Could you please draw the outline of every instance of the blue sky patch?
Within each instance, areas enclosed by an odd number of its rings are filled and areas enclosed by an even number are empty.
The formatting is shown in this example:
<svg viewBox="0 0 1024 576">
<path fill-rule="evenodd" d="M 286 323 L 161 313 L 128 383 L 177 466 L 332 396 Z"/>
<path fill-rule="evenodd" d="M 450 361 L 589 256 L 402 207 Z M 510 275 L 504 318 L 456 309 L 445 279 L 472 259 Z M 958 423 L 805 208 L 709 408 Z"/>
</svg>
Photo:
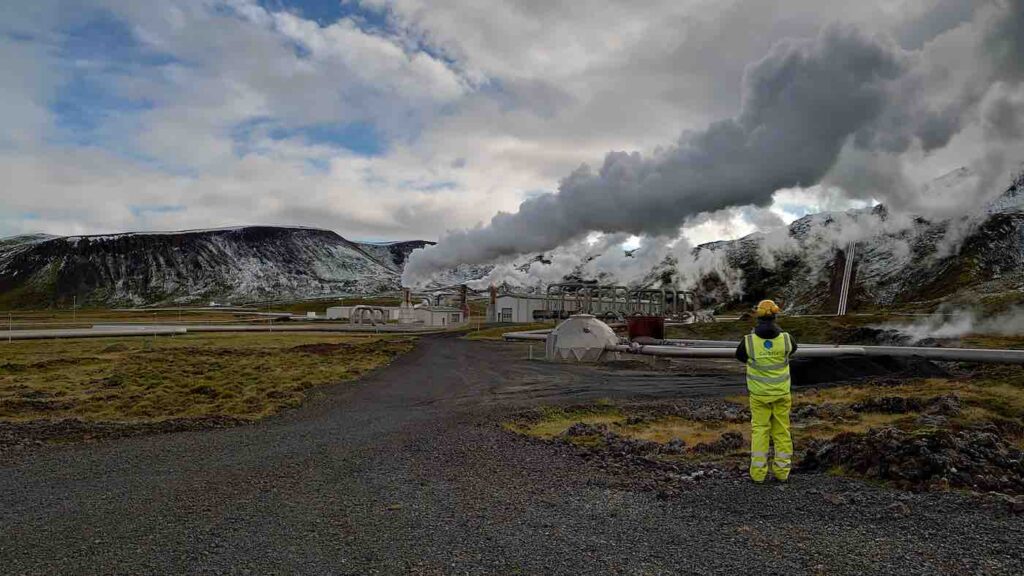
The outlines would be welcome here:
<svg viewBox="0 0 1024 576">
<path fill-rule="evenodd" d="M 342 149 L 364 156 L 377 156 L 386 152 L 387 144 L 373 124 L 367 122 L 335 123 L 290 127 L 279 124 L 275 119 L 264 117 L 251 119 L 236 126 L 232 131 L 236 154 L 243 155 L 256 151 L 255 141 L 262 137 L 267 137 L 274 140 L 298 139 L 309 145 L 319 145 Z"/>
<path fill-rule="evenodd" d="M 70 60 L 102 62 L 106 68 L 127 70 L 134 66 L 157 66 L 175 62 L 173 57 L 153 50 L 139 42 L 128 24 L 106 11 L 97 11 L 83 24 L 64 30 L 63 42 L 60 48 L 60 57 Z"/>
<path fill-rule="evenodd" d="M 260 5 L 268 11 L 275 12 L 285 11 L 299 15 L 306 19 L 312 20 L 325 27 L 344 18 L 350 18 L 362 27 L 371 28 L 383 28 L 387 27 L 386 14 L 382 11 L 370 10 L 353 1 L 337 0 L 260 0 Z"/>
<path fill-rule="evenodd" d="M 791 214 L 799 218 L 811 213 L 809 207 L 805 205 L 784 203 L 779 206 L 785 213 Z"/>
<path fill-rule="evenodd" d="M 66 81 L 48 105 L 62 134 L 57 138 L 61 142 L 82 145 L 97 145 L 102 140 L 101 127 L 111 117 L 150 110 L 154 103 L 144 99 L 130 98 L 117 90 L 118 78 L 128 77 L 147 69 L 177 62 L 175 58 L 153 50 L 139 42 L 127 24 L 105 11 L 96 11 L 85 23 L 63 31 L 63 40 L 58 51 L 66 70 Z"/>
<path fill-rule="evenodd" d="M 144 217 L 148 215 L 174 213 L 186 211 L 186 207 L 182 205 L 132 205 L 128 208 L 135 217 Z"/>
<path fill-rule="evenodd" d="M 424 192 L 436 192 L 448 190 L 453 190 L 458 187 L 458 183 L 450 180 L 445 180 L 441 181 L 431 182 L 405 181 L 399 183 L 401 187 Z"/>
</svg>

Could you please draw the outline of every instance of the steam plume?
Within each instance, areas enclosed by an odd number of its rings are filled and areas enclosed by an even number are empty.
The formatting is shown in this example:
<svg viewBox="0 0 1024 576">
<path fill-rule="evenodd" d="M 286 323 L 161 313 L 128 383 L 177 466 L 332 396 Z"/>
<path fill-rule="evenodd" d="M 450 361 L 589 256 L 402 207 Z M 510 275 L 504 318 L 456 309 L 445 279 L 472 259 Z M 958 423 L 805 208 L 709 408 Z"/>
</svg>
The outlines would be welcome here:
<svg viewBox="0 0 1024 576">
<path fill-rule="evenodd" d="M 914 146 L 923 151 L 944 147 L 962 128 L 962 117 L 980 104 L 991 85 L 1021 82 L 1020 62 L 1024 59 L 1019 29 L 1011 25 L 1024 9 L 1024 0 L 994 2 L 988 30 L 977 51 L 987 59 L 976 80 L 981 84 L 938 108 L 926 103 L 922 53 L 905 51 L 889 38 L 868 35 L 849 26 L 829 25 L 815 39 L 783 40 L 745 71 L 741 109 L 735 117 L 713 123 L 702 131 L 684 133 L 677 142 L 647 158 L 638 153 L 610 152 L 596 172 L 584 164 L 560 183 L 559 191 L 524 200 L 516 214 L 499 213 L 485 226 L 448 232 L 436 245 L 413 253 L 402 278 L 409 285 L 428 279 L 432 273 L 461 264 L 485 263 L 520 254 L 545 251 L 583 239 L 590 231 L 673 237 L 690 217 L 731 207 L 769 204 L 776 189 L 815 185 L 831 174 L 845 148 L 862 161 L 901 154 Z M 904 194 L 897 166 L 878 164 L 873 172 L 858 171 L 875 184 L 884 183 L 890 194 Z M 1002 147 L 988 156 L 982 180 L 993 180 L 1007 168 Z M 990 105 L 992 118 L 1012 112 L 1020 102 L 1008 95 Z M 838 170 L 846 185 L 857 189 L 856 175 Z M 1002 138 L 1012 138 L 1016 130 L 1003 123 Z"/>
</svg>

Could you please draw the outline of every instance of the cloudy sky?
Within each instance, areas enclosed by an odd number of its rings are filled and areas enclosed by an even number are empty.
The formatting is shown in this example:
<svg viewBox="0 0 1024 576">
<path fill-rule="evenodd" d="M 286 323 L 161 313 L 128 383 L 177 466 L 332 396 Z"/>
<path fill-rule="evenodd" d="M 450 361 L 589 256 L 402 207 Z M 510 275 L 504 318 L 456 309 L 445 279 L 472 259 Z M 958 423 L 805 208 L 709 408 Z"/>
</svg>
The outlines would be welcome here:
<svg viewBox="0 0 1024 576">
<path fill-rule="evenodd" d="M 515 212 L 521 203 L 553 193 L 582 164 L 600 166 L 610 150 L 656 155 L 685 135 L 738 115 L 744 105 L 744 73 L 786 42 L 827 37 L 823 30 L 840 23 L 898 49 L 893 66 L 928 52 L 930 65 L 915 65 L 917 85 L 962 91 L 979 41 L 995 12 L 1019 10 L 1018 1 L 910 0 L 651 0 L 641 1 L 539 0 L 166 0 L 38 0 L 0 5 L 0 174 L 0 236 L 31 232 L 78 234 L 270 224 L 324 227 L 355 239 L 438 239 L 448 230 L 485 225 L 498 211 Z M 769 190 L 761 208 L 739 209 L 687 220 L 685 232 L 695 241 L 732 237 L 813 211 L 869 204 L 884 199 L 869 186 L 850 184 L 849 171 L 864 170 L 856 151 L 842 148 L 848 172 L 833 171 L 833 181 Z M 914 142 L 881 160 L 900 163 L 900 175 L 917 184 L 970 162 L 984 135 L 980 119 L 936 148 Z M 1024 101 L 1005 81 L 1000 103 L 1012 126 Z M 978 15 L 990 3 L 993 13 Z"/>
</svg>

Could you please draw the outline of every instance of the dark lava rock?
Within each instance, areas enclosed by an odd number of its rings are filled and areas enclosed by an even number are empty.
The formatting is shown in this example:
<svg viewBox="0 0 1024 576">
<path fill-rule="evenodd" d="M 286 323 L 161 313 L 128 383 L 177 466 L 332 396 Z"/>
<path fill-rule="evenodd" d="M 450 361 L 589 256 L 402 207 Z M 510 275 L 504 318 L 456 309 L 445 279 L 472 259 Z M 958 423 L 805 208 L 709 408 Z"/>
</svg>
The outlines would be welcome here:
<svg viewBox="0 0 1024 576">
<path fill-rule="evenodd" d="M 693 449 L 697 452 L 706 453 L 723 454 L 740 448 L 744 445 L 743 437 L 739 432 L 724 432 L 715 442 L 697 444 Z"/>
<path fill-rule="evenodd" d="M 843 433 L 828 441 L 813 441 L 797 468 L 804 471 L 823 470 L 839 467 L 864 477 L 892 482 L 903 488 L 924 490 L 954 487 L 1019 494 L 1024 493 L 1024 453 L 992 432 L 969 430 L 958 431 L 940 430 L 912 433 L 890 428 L 871 430 L 865 434 Z"/>
<path fill-rule="evenodd" d="M 875 328 L 866 326 L 847 329 L 836 335 L 836 342 L 843 344 L 878 345 L 889 346 L 898 346 L 911 344 L 911 338 L 902 333 L 898 330 L 889 328 Z"/>
<path fill-rule="evenodd" d="M 872 398 L 856 403 L 851 406 L 852 410 L 859 412 L 869 412 L 891 414 L 903 414 L 911 412 L 918 412 L 922 411 L 924 404 L 920 399 L 895 396 L 887 396 L 889 397 Z"/>
<path fill-rule="evenodd" d="M 954 395 L 946 395 L 927 400 L 924 409 L 925 414 L 944 416 L 956 416 L 960 414 L 962 410 L 962 405 L 958 396 Z"/>
<path fill-rule="evenodd" d="M 599 436 L 608 433 L 607 425 L 601 424 L 596 425 L 584 423 L 575 423 L 566 430 L 564 435 L 571 437 L 590 436 Z"/>
<path fill-rule="evenodd" d="M 821 404 L 812 404 L 800 405 L 793 409 L 791 416 L 795 419 L 809 419 L 836 420 L 853 417 L 853 411 L 849 406 L 833 403 L 825 403 Z"/>
<path fill-rule="evenodd" d="M 801 358 L 797 356 L 790 363 L 793 384 L 799 386 L 809 386 L 880 377 L 902 379 L 920 377 L 941 377 L 948 376 L 948 372 L 937 364 L 922 358 L 868 357 L 851 356 L 827 358 Z"/>
<path fill-rule="evenodd" d="M 605 445 L 607 450 L 614 454 L 621 456 L 638 456 L 645 457 L 661 453 L 662 445 L 655 442 L 624 437 L 608 431 L 604 436 Z"/>
<path fill-rule="evenodd" d="M 923 400 L 918 398 L 895 396 L 890 396 L 868 399 L 851 405 L 851 409 L 856 412 L 869 412 L 891 414 L 904 414 L 914 412 L 920 412 L 931 415 L 952 416 L 960 414 L 962 407 L 959 397 L 952 395 L 946 395 Z"/>
<path fill-rule="evenodd" d="M 662 448 L 662 452 L 666 454 L 678 455 L 686 453 L 686 444 L 684 440 L 677 438 L 673 438 Z"/>
</svg>

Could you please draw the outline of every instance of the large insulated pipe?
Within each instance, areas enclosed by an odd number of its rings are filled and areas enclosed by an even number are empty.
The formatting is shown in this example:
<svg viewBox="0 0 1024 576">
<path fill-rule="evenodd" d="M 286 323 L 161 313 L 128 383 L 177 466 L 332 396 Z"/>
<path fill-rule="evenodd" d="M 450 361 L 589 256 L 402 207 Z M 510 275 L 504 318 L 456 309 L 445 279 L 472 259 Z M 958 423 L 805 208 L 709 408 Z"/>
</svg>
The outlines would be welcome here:
<svg viewBox="0 0 1024 576">
<path fill-rule="evenodd" d="M 0 340 L 33 340 L 71 338 L 104 338 L 150 336 L 178 335 L 187 333 L 187 329 L 183 327 L 164 328 L 150 327 L 151 328 L 119 329 L 106 328 L 100 329 L 57 329 L 23 330 L 9 331 L 5 333 L 0 332 Z"/>
<path fill-rule="evenodd" d="M 716 348 L 667 346 L 643 345 L 616 345 L 607 348 L 612 351 L 626 353 L 656 356 L 693 358 L 735 358 L 735 348 Z M 867 352 L 861 347 L 831 347 L 829 348 L 799 348 L 793 356 L 804 358 L 839 357 L 844 356 L 864 356 Z"/>
<path fill-rule="evenodd" d="M 540 329 L 536 330 L 517 332 L 512 332 L 504 334 L 503 336 L 506 341 L 546 341 L 548 335 L 553 329 Z"/>
<path fill-rule="evenodd" d="M 837 313 L 837 316 L 845 316 L 847 312 L 848 303 L 852 273 L 854 265 L 856 246 L 856 242 L 850 242 L 845 253 L 845 264 L 843 276 L 841 283 L 841 289 Z"/>
<path fill-rule="evenodd" d="M 861 346 L 857 347 L 822 344 L 802 344 L 798 346 L 798 355 L 805 350 L 819 349 L 830 350 L 841 350 L 858 349 L 863 351 L 863 355 L 875 357 L 915 357 L 933 360 L 992 363 L 1024 364 L 1024 350 L 988 349 L 923 347 L 891 346 Z M 681 340 L 663 340 L 668 346 L 689 349 L 730 348 L 734 349 L 739 345 L 739 341 Z"/>
</svg>

